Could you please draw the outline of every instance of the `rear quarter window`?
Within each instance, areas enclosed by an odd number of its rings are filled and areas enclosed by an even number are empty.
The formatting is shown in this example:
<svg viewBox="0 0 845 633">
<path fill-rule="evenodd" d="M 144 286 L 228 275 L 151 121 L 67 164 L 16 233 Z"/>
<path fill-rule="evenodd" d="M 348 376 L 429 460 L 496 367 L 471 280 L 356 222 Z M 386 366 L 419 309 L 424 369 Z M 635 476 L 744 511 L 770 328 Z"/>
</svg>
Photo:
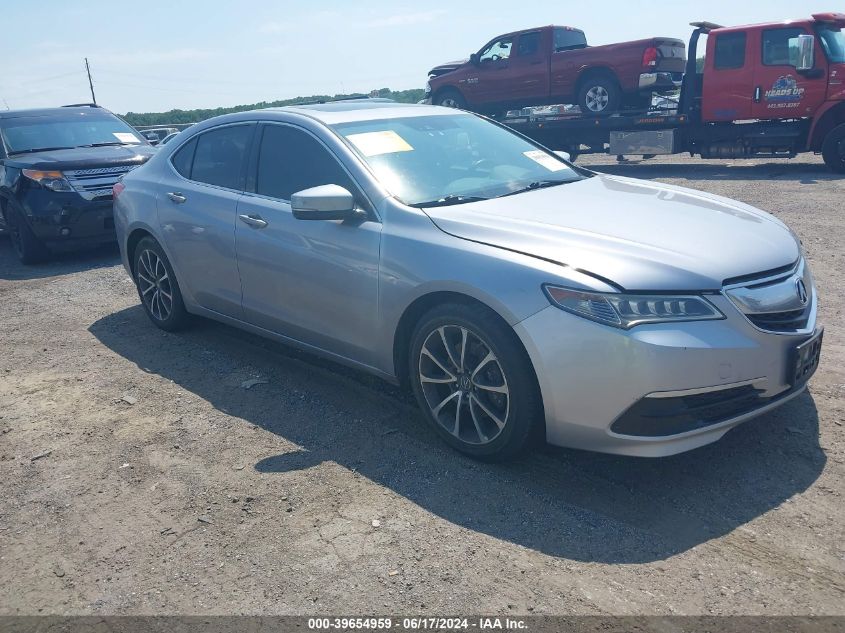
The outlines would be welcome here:
<svg viewBox="0 0 845 633">
<path fill-rule="evenodd" d="M 187 179 L 191 179 L 191 172 L 197 141 L 196 137 L 175 152 L 171 160 L 172 165 L 180 175 Z"/>
</svg>

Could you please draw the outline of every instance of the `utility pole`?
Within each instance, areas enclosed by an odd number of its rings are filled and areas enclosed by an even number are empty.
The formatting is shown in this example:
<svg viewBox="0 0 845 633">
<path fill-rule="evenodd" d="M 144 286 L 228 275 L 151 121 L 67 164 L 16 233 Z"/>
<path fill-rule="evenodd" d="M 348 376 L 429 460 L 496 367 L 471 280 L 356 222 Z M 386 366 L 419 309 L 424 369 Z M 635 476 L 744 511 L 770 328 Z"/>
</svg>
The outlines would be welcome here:
<svg viewBox="0 0 845 633">
<path fill-rule="evenodd" d="M 93 86 L 89 64 L 87 57 L 86 56 L 85 61 L 86 69 L 88 77 L 89 85 L 91 93 L 92 101 L 96 106 L 96 99 Z"/>
</svg>

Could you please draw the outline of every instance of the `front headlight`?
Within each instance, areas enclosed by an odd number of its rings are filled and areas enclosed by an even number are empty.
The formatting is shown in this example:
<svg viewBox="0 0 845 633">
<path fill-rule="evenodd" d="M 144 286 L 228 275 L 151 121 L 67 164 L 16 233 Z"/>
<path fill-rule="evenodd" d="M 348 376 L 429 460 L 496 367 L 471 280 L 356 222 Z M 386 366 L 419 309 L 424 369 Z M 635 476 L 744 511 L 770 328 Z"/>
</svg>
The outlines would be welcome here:
<svg viewBox="0 0 845 633">
<path fill-rule="evenodd" d="M 64 175 L 61 171 L 45 171 L 25 169 L 22 172 L 24 176 L 38 183 L 48 189 L 59 192 L 67 192 L 74 191 L 71 185 Z"/>
<path fill-rule="evenodd" d="M 431 93 L 431 86 L 430 81 L 427 81 L 425 85 L 424 93 L 427 94 Z"/>
<path fill-rule="evenodd" d="M 656 295 L 588 292 L 545 284 L 544 289 L 552 304 L 568 312 L 602 323 L 626 329 L 645 323 L 658 323 L 720 319 L 724 318 L 723 314 L 702 296 L 692 295 Z"/>
</svg>

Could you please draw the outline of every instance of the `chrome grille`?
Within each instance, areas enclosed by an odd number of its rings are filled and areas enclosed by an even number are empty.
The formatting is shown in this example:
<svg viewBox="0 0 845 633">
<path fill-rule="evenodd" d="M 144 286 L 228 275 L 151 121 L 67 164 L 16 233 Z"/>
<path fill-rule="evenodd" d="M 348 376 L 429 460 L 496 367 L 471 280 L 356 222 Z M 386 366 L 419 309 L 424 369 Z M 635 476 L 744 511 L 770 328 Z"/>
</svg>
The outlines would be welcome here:
<svg viewBox="0 0 845 633">
<path fill-rule="evenodd" d="M 725 288 L 724 293 L 752 324 L 762 330 L 777 333 L 803 333 L 815 325 L 809 321 L 815 320 L 815 290 L 809 267 L 802 258 L 791 270 L 763 278 L 747 280 Z"/>
<path fill-rule="evenodd" d="M 87 200 L 108 199 L 112 198 L 112 188 L 119 178 L 136 167 L 136 165 L 126 165 L 128 166 L 109 167 L 63 171 L 74 190 Z"/>
</svg>

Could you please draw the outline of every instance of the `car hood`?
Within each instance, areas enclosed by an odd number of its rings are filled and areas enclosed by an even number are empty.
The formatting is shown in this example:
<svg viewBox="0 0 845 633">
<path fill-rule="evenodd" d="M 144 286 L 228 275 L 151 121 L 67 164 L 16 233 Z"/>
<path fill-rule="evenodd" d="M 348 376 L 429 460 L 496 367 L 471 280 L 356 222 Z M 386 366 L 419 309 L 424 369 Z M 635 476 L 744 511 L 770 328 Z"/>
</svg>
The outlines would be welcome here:
<svg viewBox="0 0 845 633">
<path fill-rule="evenodd" d="M 449 62 L 436 66 L 429 71 L 429 76 L 436 77 L 453 71 L 468 63 L 468 58 L 463 60 L 460 60 Z"/>
<path fill-rule="evenodd" d="M 68 170 L 128 165 L 139 165 L 145 162 L 155 153 L 155 149 L 148 145 L 135 145 L 133 146 L 110 146 L 90 148 L 78 148 L 62 150 L 57 150 L 26 154 L 13 155 L 6 160 L 7 165 L 23 168 L 47 170 Z"/>
<path fill-rule="evenodd" d="M 571 183 L 486 201 L 428 209 L 424 210 L 441 230 L 457 237 L 506 249 L 562 264 L 610 281 L 625 290 L 700 291 L 720 289 L 726 279 L 754 274 L 789 265 L 799 259 L 800 247 L 791 231 L 775 217 L 745 204 L 725 198 L 683 188 L 612 176 L 597 175 Z"/>
</svg>

